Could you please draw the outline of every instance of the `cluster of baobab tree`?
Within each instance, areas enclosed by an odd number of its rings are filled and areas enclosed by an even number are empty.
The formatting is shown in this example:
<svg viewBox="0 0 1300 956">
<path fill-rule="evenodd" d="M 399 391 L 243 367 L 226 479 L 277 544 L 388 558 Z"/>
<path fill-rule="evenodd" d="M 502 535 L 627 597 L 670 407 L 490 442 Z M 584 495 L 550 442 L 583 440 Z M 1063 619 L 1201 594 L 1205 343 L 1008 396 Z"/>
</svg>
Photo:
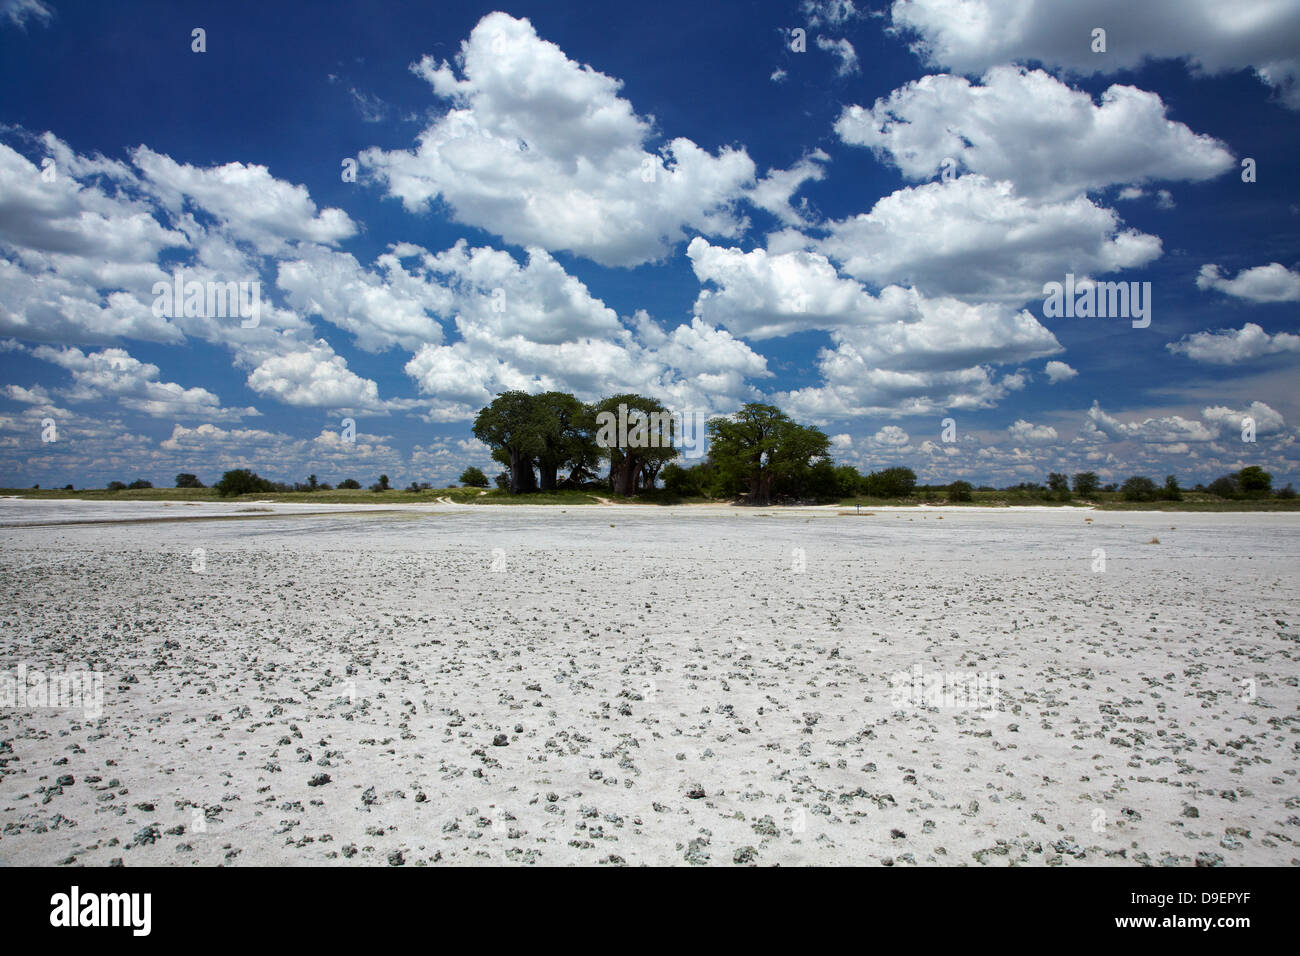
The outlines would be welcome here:
<svg viewBox="0 0 1300 956">
<path fill-rule="evenodd" d="M 506 391 L 477 414 L 472 433 L 490 448 L 494 459 L 505 467 L 496 483 L 513 494 L 605 485 L 615 494 L 627 496 L 654 489 L 661 474 L 668 489 L 693 483 L 685 478 L 708 479 L 700 492 L 720 497 L 743 496 L 751 503 L 766 504 L 774 497 L 812 497 L 819 478 L 834 470 L 828 454 L 830 440 L 821 430 L 796 423 L 773 405 L 748 403 L 732 415 L 700 419 L 707 433 L 707 457 L 689 469 L 673 463 L 686 448 L 703 454 L 703 436 L 690 434 L 691 416 L 673 412 L 656 399 L 634 394 L 615 395 L 588 404 L 569 393 L 551 391 L 534 395 L 519 391 Z"/>
</svg>

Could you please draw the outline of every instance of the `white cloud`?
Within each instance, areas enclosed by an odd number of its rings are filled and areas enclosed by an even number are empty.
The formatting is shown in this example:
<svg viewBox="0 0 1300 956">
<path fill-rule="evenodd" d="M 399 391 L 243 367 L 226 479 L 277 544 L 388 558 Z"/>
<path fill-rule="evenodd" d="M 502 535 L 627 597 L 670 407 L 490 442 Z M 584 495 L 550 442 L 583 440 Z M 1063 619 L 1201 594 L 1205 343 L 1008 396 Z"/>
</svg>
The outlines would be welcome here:
<svg viewBox="0 0 1300 956">
<path fill-rule="evenodd" d="M 1 0 L 0 5 L 0 19 L 6 20 L 23 29 L 29 20 L 35 20 L 47 23 L 53 18 L 53 12 L 49 6 L 41 0 Z"/>
<path fill-rule="evenodd" d="M 251 242 L 264 253 L 281 249 L 285 239 L 330 244 L 354 235 L 358 228 L 341 209 L 318 210 L 305 187 L 274 178 L 265 166 L 235 162 L 220 166 L 201 168 L 179 163 L 142 145 L 132 153 L 132 160 L 143 174 L 146 187 L 173 213 L 181 213 L 187 202 L 215 217 L 230 236 Z"/>
<path fill-rule="evenodd" d="M 208 422 L 191 428 L 179 424 L 174 426 L 171 436 L 160 443 L 160 447 L 169 450 L 194 450 L 215 445 L 224 446 L 256 447 L 278 443 L 284 436 L 276 433 L 258 429 L 223 429 Z"/>
<path fill-rule="evenodd" d="M 1281 414 L 1263 402 L 1255 401 L 1244 410 L 1236 410 L 1223 406 L 1206 407 L 1202 412 L 1203 418 L 1219 427 L 1224 434 L 1235 437 L 1239 434 L 1247 417 L 1254 421 L 1256 436 L 1261 437 L 1279 434 L 1285 429 L 1285 420 Z"/>
<path fill-rule="evenodd" d="M 834 27 L 839 27 L 849 22 L 859 15 L 853 0 L 802 0 L 800 9 L 810 26 L 820 28 L 823 24 Z"/>
<path fill-rule="evenodd" d="M 1078 372 L 1065 362 L 1054 360 L 1046 363 L 1044 371 L 1047 375 L 1049 380 L 1049 384 L 1054 384 L 1071 379 L 1077 376 Z"/>
<path fill-rule="evenodd" d="M 1203 265 L 1196 279 L 1196 286 L 1202 290 L 1213 289 L 1228 295 L 1256 302 L 1277 302 L 1300 301 L 1300 273 L 1291 271 L 1279 263 L 1274 262 L 1267 265 L 1243 270 L 1234 278 L 1228 279 L 1222 275 L 1218 266 L 1213 264 Z"/>
<path fill-rule="evenodd" d="M 835 348 L 822 350 L 817 361 L 824 383 L 777 397 L 802 413 L 823 421 L 884 410 L 916 415 L 948 407 L 987 407 L 1011 390 L 1025 387 L 1024 377 L 1017 374 L 995 380 L 982 365 L 1019 362 L 1060 352 L 1059 342 L 1032 314 L 991 302 L 973 304 L 946 297 L 930 298 L 913 289 L 887 285 L 876 297 L 855 281 L 841 277 L 823 255 L 800 251 L 782 253 L 714 247 L 697 237 L 687 250 L 698 279 L 715 287 L 701 290 L 694 308 L 699 319 L 751 338 L 775 337 L 812 329 L 829 330 Z"/>
<path fill-rule="evenodd" d="M 851 42 L 843 38 L 834 39 L 820 35 L 816 36 L 816 44 L 822 51 L 832 53 L 838 60 L 836 70 L 837 76 L 844 77 L 859 72 L 859 66 L 857 54 Z"/>
<path fill-rule="evenodd" d="M 311 346 L 270 356 L 260 361 L 248 376 L 248 387 L 288 405 L 303 407 L 323 407 L 342 410 L 353 409 L 382 410 L 376 383 L 357 375 L 349 369 L 343 357 L 335 354 L 325 341 L 321 340 Z"/>
<path fill-rule="evenodd" d="M 992 408 L 1010 392 L 1023 387 L 1023 381 L 1015 376 L 997 377 L 989 368 L 979 366 L 948 371 L 900 371 L 873 367 L 850 348 L 840 347 L 833 350 L 824 350 L 818 361 L 824 384 L 781 393 L 774 397 L 778 405 L 800 420 L 826 422 L 871 415 L 929 415 L 953 409 Z"/>
<path fill-rule="evenodd" d="M 442 326 L 429 312 L 447 312 L 453 299 L 449 291 L 405 270 L 399 258 L 390 252 L 378 258 L 379 271 L 365 270 L 352 255 L 319 247 L 304 248 L 302 258 L 279 262 L 276 285 L 286 293 L 288 303 L 303 314 L 319 315 L 332 324 L 353 333 L 359 347 L 374 352 L 396 345 L 413 352 L 425 343 L 442 341 Z"/>
<path fill-rule="evenodd" d="M 595 335 L 615 335 L 623 331 L 615 312 L 591 295 L 585 284 L 565 271 L 543 248 L 527 248 L 528 261 L 522 268 L 509 253 L 489 248 L 471 248 L 462 240 L 450 249 L 436 255 L 424 254 L 421 262 L 430 273 L 444 277 L 454 292 L 450 308 L 455 310 L 458 324 L 467 323 L 502 337 L 519 336 L 536 343 L 561 343 Z"/>
<path fill-rule="evenodd" d="M 891 11 L 893 27 L 913 40 L 913 50 L 929 64 L 950 67 L 962 73 L 978 74 L 1000 63 L 1034 60 L 1086 74 L 1134 69 L 1148 59 L 1185 59 L 1195 71 L 1213 74 L 1249 68 L 1278 90 L 1286 104 L 1300 109 L 1300 60 L 1294 39 L 1300 34 L 1300 5 L 1274 0 L 1142 0 L 1091 0 L 1064 4 L 1050 0 L 894 0 Z M 1106 28 L 1106 53 L 1092 53 L 1092 29 Z"/>
<path fill-rule="evenodd" d="M 887 425 L 878 430 L 872 437 L 871 441 L 876 445 L 883 446 L 902 447 L 910 443 L 910 435 L 900 427 L 895 425 Z"/>
<path fill-rule="evenodd" d="M 1095 402 L 1087 414 L 1087 422 L 1094 434 L 1118 441 L 1134 440 L 1151 443 L 1194 442 L 1208 442 L 1218 437 L 1219 427 L 1211 427 L 1203 422 L 1187 419 L 1177 415 L 1152 418 L 1126 423 L 1104 412 Z"/>
<path fill-rule="evenodd" d="M 645 150 L 654 128 L 618 95 L 622 82 L 571 60 L 554 44 L 539 38 L 530 22 L 498 12 L 484 16 L 461 47 L 456 66 L 426 57 L 412 68 L 452 107 L 423 132 L 414 151 L 370 149 L 362 153 L 362 163 L 409 211 L 421 210 L 441 198 L 457 221 L 486 229 L 516 244 L 571 251 L 607 265 L 633 265 L 662 258 L 691 229 L 710 235 L 736 236 L 746 225 L 732 207 L 754 183 L 755 165 L 744 151 L 724 148 L 714 156 L 686 138 L 673 139 L 658 155 Z"/>
<path fill-rule="evenodd" d="M 756 206 L 768 210 L 787 226 L 801 226 L 810 224 L 813 218 L 804 201 L 797 209 L 791 202 L 791 197 L 806 181 L 818 181 L 824 178 L 825 170 L 821 164 L 828 162 L 830 157 L 823 151 L 816 149 L 787 170 L 772 170 L 758 182 L 748 195 L 749 201 Z"/>
<path fill-rule="evenodd" d="M 832 331 L 859 356 L 885 368 L 953 368 L 985 362 L 1021 361 L 1061 350 L 1053 335 L 1027 312 L 1015 313 L 996 303 L 970 304 L 950 298 L 929 298 L 914 290 L 890 285 L 874 297 L 857 281 L 840 277 L 825 256 L 801 251 L 774 254 L 758 248 L 749 252 L 712 246 L 698 237 L 687 248 L 696 277 L 717 287 L 702 290 L 694 306 L 697 316 L 751 338 L 773 337 L 816 328 Z"/>
<path fill-rule="evenodd" d="M 63 391 L 64 398 L 73 403 L 106 400 L 125 408 L 155 417 L 200 417 L 220 419 L 235 419 L 259 413 L 253 407 L 222 409 L 218 396 L 200 387 L 186 388 L 176 383 L 158 381 L 160 370 L 155 364 L 140 362 L 123 349 L 111 348 L 87 354 L 76 348 L 60 349 L 41 346 L 32 351 L 33 356 L 58 365 L 72 374 L 72 387 Z"/>
<path fill-rule="evenodd" d="M 1176 343 L 1170 343 L 1166 346 L 1172 353 L 1185 355 L 1192 360 L 1212 364 L 1227 365 L 1254 359 L 1267 355 L 1288 352 L 1300 352 L 1300 335 L 1282 332 L 1270 336 L 1259 324 L 1247 323 L 1239 330 L 1228 329 L 1195 333 Z"/>
<path fill-rule="evenodd" d="M 468 419 L 500 390 L 517 389 L 532 392 L 551 390 L 571 391 L 587 401 L 613 393 L 631 391 L 656 397 L 676 408 L 728 411 L 758 395 L 744 380 L 768 375 L 765 360 L 728 332 L 709 327 L 698 318 L 667 333 L 643 315 L 638 317 L 636 332 L 625 330 L 615 340 L 587 338 L 557 343 L 537 343 L 516 335 L 504 339 L 473 323 L 457 322 L 463 339 L 450 345 L 423 347 L 405 366 L 423 393 L 434 397 L 433 420 Z"/>
<path fill-rule="evenodd" d="M 399 339 L 412 347 L 441 333 L 437 322 L 415 327 L 408 302 L 449 297 L 422 284 L 381 255 L 387 289 L 351 259 L 319 246 L 354 233 L 355 225 L 339 210 L 318 211 L 305 188 L 272 178 L 264 167 L 235 164 L 205 169 L 179 164 L 142 146 L 131 153 L 136 165 L 78 155 L 50 133 L 39 139 L 55 166 L 52 179 L 9 146 L 0 143 L 0 170 L 9 185 L 0 197 L 0 332 L 37 342 L 107 344 L 130 338 L 179 344 L 191 336 L 229 348 L 237 365 L 254 369 L 249 383 L 258 391 L 293 405 L 343 404 L 380 409 L 375 384 L 348 372 L 345 360 L 311 335 L 311 323 L 265 299 L 256 328 L 240 328 L 240 318 L 154 314 L 154 283 L 172 281 L 175 269 L 189 282 L 259 282 L 266 257 L 289 257 L 289 275 L 301 279 L 303 299 L 319 291 L 322 309 L 336 305 L 341 314 L 331 316 L 371 345 Z M 119 348 L 84 356 L 72 373 L 81 376 L 83 400 L 114 397 L 125 408 L 155 416 L 190 415 L 220 419 L 255 413 L 252 409 L 222 409 L 212 393 L 157 381 L 158 368 L 138 362 Z M 317 265 L 319 275 L 300 275 L 304 261 Z M 81 351 L 61 353 L 66 367 Z M 161 268 L 163 256 L 178 260 Z"/>
<path fill-rule="evenodd" d="M 1022 419 L 1018 419 L 1012 425 L 1008 426 L 1007 430 L 1013 440 L 1021 442 L 1044 442 L 1057 440 L 1059 436 L 1055 428 L 1044 425 L 1036 425 Z"/>
<path fill-rule="evenodd" d="M 878 302 L 854 280 L 840 277 L 825 256 L 803 250 L 773 255 L 762 249 L 749 251 L 710 245 L 705 239 L 696 236 L 686 250 L 698 281 L 715 285 L 717 289 L 702 289 L 695 303 L 694 313 L 710 324 L 723 325 L 735 333 L 757 340 L 815 328 L 831 329 L 850 323 L 867 321 L 883 312 Z"/>
<path fill-rule="evenodd" d="M 844 110 L 834 128 L 844 142 L 874 148 L 914 181 L 926 180 L 944 171 L 947 160 L 970 172 L 1014 183 L 1017 195 L 1060 200 L 1113 185 L 1179 180 L 1200 181 L 1216 176 L 1235 166 L 1233 158 L 1221 142 L 1169 119 L 1160 96 L 1131 86 L 1113 85 L 1102 94 L 1100 106 L 1085 92 L 1074 89 L 1043 71 L 1002 66 L 991 69 L 978 84 L 954 75 L 931 75 L 903 86 L 868 109 L 853 105 Z"/>
<path fill-rule="evenodd" d="M 828 236 L 817 241 L 786 233 L 777 235 L 768 247 L 780 249 L 783 245 L 810 244 L 841 264 L 845 273 L 867 282 L 912 284 L 925 294 L 1018 304 L 1041 297 L 1044 282 L 1059 281 L 1068 272 L 1097 275 L 1145 265 L 1161 255 L 1160 238 L 1122 227 L 1118 215 L 1081 196 L 1062 202 L 1035 202 L 1015 195 L 1012 185 L 974 174 L 899 190 L 881 199 L 869 213 L 827 224 Z"/>
<path fill-rule="evenodd" d="M 30 389 L 19 385 L 9 384 L 4 387 L 4 394 L 9 399 L 27 404 L 50 404 L 53 400 L 46 390 L 39 384 L 32 386 Z"/>
</svg>

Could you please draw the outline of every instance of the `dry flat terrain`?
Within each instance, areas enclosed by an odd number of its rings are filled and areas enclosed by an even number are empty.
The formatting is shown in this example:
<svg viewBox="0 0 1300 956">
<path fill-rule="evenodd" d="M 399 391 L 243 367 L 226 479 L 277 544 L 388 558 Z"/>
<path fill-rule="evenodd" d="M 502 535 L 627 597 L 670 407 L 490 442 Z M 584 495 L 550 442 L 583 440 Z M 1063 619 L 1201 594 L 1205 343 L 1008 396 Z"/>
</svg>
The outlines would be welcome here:
<svg viewBox="0 0 1300 956">
<path fill-rule="evenodd" d="M 930 508 L 853 514 L 844 509 L 439 506 L 376 511 L 303 507 L 0 501 L 0 672 L 82 667 L 105 673 L 103 711 L 0 706 L 0 860 L 13 864 L 637 864 L 1094 865 L 1293 864 L 1300 861 L 1300 646 L 1300 516 Z M 947 681 L 948 695 L 909 696 L 917 671 Z M 243 520 L 65 523 L 199 515 L 230 514 Z M 994 689 L 975 706 L 962 687 Z"/>
</svg>

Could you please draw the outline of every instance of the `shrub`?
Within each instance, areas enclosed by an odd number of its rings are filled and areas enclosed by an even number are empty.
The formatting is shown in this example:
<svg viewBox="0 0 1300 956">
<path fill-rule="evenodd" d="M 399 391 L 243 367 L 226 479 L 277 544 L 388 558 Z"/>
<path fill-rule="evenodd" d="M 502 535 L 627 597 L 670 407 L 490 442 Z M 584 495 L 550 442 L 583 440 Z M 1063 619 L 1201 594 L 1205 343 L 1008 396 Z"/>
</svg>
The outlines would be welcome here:
<svg viewBox="0 0 1300 956">
<path fill-rule="evenodd" d="M 1076 495 L 1086 498 L 1095 495 L 1100 489 L 1100 481 L 1097 475 L 1091 472 L 1076 473 L 1073 477 L 1073 490 Z"/>
<path fill-rule="evenodd" d="M 487 477 L 481 469 L 474 466 L 469 466 L 463 471 L 459 478 L 460 483 L 465 486 L 476 488 L 485 488 L 489 487 L 489 481 Z"/>
<path fill-rule="evenodd" d="M 1183 500 L 1183 493 L 1175 475 L 1168 475 L 1165 480 L 1165 484 L 1161 494 L 1166 500 L 1177 501 Z"/>
<path fill-rule="evenodd" d="M 885 498 L 902 498 L 910 496 L 916 485 L 916 474 L 908 467 L 893 467 L 867 475 L 863 481 L 866 496 Z"/>
<path fill-rule="evenodd" d="M 973 500 L 971 484 L 965 481 L 959 480 L 951 483 L 948 487 L 947 497 L 950 502 L 969 502 Z"/>
<path fill-rule="evenodd" d="M 1229 475 L 1218 478 L 1211 482 L 1206 490 L 1210 493 L 1222 498 L 1229 499 L 1234 499 L 1238 497 L 1240 493 L 1237 482 L 1234 476 Z"/>
<path fill-rule="evenodd" d="M 149 489 L 153 487 L 150 481 L 142 479 L 137 479 L 129 484 L 127 487 L 134 490 L 145 489 Z"/>
<path fill-rule="evenodd" d="M 225 497 L 234 496 L 251 493 L 266 493 L 274 490 L 273 484 L 247 469 L 236 469 L 225 472 L 222 477 L 214 486 L 220 496 Z"/>
<path fill-rule="evenodd" d="M 1124 482 L 1120 489 L 1126 501 L 1153 501 L 1159 498 L 1159 490 L 1156 485 L 1151 479 L 1144 476 L 1132 476 Z"/>
<path fill-rule="evenodd" d="M 361 488 L 360 483 L 354 479 L 348 478 L 350 479 L 345 479 L 339 482 L 338 487 L 340 490 L 349 489 L 355 490 Z"/>
<path fill-rule="evenodd" d="M 1241 494 L 1247 496 L 1268 496 L 1271 492 L 1271 475 L 1258 466 L 1247 466 L 1235 475 Z"/>
<path fill-rule="evenodd" d="M 110 491 L 117 491 L 124 490 L 127 488 L 126 484 L 120 481 L 110 481 L 106 487 Z"/>
<path fill-rule="evenodd" d="M 198 479 L 196 475 L 188 473 L 181 473 L 176 476 L 175 483 L 175 488 L 204 488 L 203 483 Z"/>
</svg>

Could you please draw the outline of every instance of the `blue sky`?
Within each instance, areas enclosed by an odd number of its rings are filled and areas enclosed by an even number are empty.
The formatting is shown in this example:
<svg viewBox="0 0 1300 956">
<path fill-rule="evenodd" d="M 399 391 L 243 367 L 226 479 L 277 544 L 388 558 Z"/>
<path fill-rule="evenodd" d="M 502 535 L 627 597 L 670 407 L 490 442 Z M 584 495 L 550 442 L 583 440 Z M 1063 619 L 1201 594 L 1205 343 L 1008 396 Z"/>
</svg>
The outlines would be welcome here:
<svg viewBox="0 0 1300 956">
<path fill-rule="evenodd" d="M 0 486 L 91 485 L 249 467 L 270 478 L 451 483 L 466 465 L 491 466 L 469 429 L 474 412 L 504 388 L 571 390 L 587 400 L 625 390 L 654 395 L 675 409 L 727 413 L 747 401 L 769 401 L 835 437 L 835 457 L 866 470 L 905 463 L 926 480 L 1004 484 L 1089 469 L 1108 479 L 1176 473 L 1189 485 L 1258 462 L 1281 484 L 1296 480 L 1300 195 L 1293 172 L 1300 147 L 1300 3 L 1094 0 L 1063 7 L 1038 0 L 929 0 L 629 5 L 518 3 L 503 7 L 421 3 L 195 4 L 0 0 Z M 1149 291 L 1149 326 L 1133 316 L 1057 317 L 1044 314 L 1044 285 L 1072 275 Z M 162 303 L 157 289 L 179 271 L 202 291 L 240 282 L 257 315 Z"/>
</svg>

